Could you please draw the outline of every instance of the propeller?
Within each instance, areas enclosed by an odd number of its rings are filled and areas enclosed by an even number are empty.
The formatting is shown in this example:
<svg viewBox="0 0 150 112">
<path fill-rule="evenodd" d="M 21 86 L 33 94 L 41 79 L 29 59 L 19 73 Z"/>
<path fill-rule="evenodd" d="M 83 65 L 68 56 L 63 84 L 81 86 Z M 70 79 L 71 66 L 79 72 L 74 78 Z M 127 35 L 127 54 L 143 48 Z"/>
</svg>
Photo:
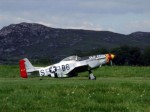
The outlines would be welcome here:
<svg viewBox="0 0 150 112">
<path fill-rule="evenodd" d="M 115 57 L 115 55 L 113 54 L 108 53 L 110 54 L 106 54 L 107 63 L 110 63 L 111 67 L 112 65 L 112 61 Z"/>
<path fill-rule="evenodd" d="M 112 64 L 112 60 L 110 60 L 110 64 L 112 67 L 113 62 Z"/>
</svg>

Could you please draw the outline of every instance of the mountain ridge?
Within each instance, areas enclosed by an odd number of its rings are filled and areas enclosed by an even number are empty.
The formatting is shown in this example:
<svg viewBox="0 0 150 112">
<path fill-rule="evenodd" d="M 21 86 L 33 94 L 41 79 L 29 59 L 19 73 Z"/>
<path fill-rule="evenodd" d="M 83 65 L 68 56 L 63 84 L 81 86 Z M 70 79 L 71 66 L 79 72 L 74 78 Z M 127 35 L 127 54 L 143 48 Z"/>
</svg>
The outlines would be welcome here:
<svg viewBox="0 0 150 112">
<path fill-rule="evenodd" d="M 65 29 L 48 27 L 40 24 L 34 23 L 27 23 L 23 22 L 25 23 L 14 24 L 4 27 L 0 30 L 0 59 L 15 59 L 17 60 L 25 57 L 30 58 L 40 58 L 47 57 L 52 58 L 61 59 L 74 53 L 74 51 L 79 50 L 84 52 L 103 47 L 104 48 L 110 48 L 117 47 L 123 45 L 136 46 L 142 49 L 150 45 L 150 32 L 134 32 L 128 35 L 113 32 L 107 31 L 97 31 L 78 29 Z"/>
</svg>

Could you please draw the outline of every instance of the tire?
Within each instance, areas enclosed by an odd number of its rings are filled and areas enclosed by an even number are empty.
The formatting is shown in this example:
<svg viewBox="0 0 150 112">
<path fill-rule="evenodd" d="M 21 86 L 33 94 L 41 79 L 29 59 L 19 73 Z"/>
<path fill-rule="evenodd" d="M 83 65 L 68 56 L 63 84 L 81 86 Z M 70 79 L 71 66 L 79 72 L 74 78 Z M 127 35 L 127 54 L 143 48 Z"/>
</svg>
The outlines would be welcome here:
<svg viewBox="0 0 150 112">
<path fill-rule="evenodd" d="M 96 80 L 96 76 L 94 76 L 94 79 L 91 79 L 91 77 L 89 77 L 89 80 Z"/>
</svg>

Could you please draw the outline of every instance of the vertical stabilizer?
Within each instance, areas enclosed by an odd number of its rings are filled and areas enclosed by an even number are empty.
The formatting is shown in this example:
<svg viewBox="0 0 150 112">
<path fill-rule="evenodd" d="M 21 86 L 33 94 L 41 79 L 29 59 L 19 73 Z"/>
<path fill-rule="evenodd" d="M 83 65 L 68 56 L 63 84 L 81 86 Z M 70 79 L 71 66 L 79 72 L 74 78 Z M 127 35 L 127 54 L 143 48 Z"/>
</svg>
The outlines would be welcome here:
<svg viewBox="0 0 150 112">
<path fill-rule="evenodd" d="M 20 69 L 20 76 L 23 78 L 28 78 L 29 73 L 35 71 L 35 69 L 28 59 L 26 58 L 23 59 L 19 61 Z"/>
<path fill-rule="evenodd" d="M 31 72 L 35 71 L 35 69 L 28 59 L 26 58 L 22 59 L 25 61 L 25 65 L 26 69 L 27 72 Z"/>
</svg>

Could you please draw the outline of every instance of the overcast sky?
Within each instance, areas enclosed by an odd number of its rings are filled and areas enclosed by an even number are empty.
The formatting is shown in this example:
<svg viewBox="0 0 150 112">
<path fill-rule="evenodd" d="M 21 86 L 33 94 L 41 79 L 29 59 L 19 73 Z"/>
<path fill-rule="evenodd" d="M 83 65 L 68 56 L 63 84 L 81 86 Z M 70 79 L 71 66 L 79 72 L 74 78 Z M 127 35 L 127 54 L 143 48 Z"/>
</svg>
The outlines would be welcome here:
<svg viewBox="0 0 150 112">
<path fill-rule="evenodd" d="M 22 22 L 39 23 L 52 27 L 59 28 L 85 29 L 93 30 L 97 30 L 99 31 L 104 30 L 111 31 L 124 34 L 128 34 L 132 32 L 139 31 L 143 31 L 150 32 L 150 0 L 0 0 L 0 29 L 3 27 L 8 25 Z"/>
</svg>

